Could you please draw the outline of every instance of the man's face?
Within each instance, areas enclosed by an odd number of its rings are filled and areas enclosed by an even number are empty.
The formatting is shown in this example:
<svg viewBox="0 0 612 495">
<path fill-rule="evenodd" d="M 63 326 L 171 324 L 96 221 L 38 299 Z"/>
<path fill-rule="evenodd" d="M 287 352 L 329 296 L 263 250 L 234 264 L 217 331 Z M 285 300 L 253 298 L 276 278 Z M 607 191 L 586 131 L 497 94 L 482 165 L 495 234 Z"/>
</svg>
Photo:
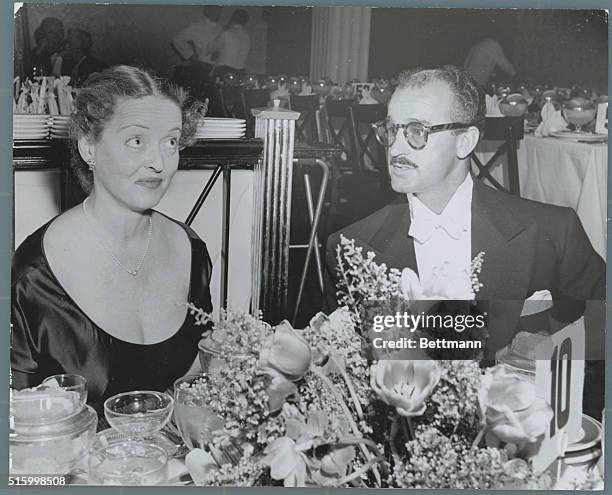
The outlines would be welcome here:
<svg viewBox="0 0 612 495">
<path fill-rule="evenodd" d="M 427 143 L 423 149 L 415 150 L 406 141 L 402 129 L 398 129 L 395 141 L 388 150 L 387 156 L 392 188 L 397 192 L 418 194 L 433 192 L 444 189 L 460 175 L 465 175 L 465 170 L 457 156 L 457 137 L 450 131 L 446 131 L 430 134 Z M 394 124 L 399 124 L 417 121 L 431 126 L 453 122 L 450 111 L 453 98 L 449 87 L 444 82 L 431 82 L 420 88 L 407 87 L 396 90 L 389 104 L 388 113 L 389 120 Z"/>
</svg>

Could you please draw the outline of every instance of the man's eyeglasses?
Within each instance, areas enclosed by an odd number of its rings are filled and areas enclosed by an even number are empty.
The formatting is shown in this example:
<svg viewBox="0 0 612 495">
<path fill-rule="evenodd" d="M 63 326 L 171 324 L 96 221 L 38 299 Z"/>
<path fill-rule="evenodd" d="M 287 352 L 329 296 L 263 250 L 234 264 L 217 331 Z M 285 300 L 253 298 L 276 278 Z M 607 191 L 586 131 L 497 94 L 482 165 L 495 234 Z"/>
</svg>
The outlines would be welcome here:
<svg viewBox="0 0 612 495">
<path fill-rule="evenodd" d="M 474 124 L 454 123 L 441 124 L 431 126 L 418 122 L 410 122 L 402 124 L 394 124 L 386 120 L 371 124 L 375 131 L 377 139 L 383 147 L 391 147 L 395 141 L 398 130 L 402 128 L 404 137 L 409 145 L 416 150 L 421 150 L 426 146 L 429 134 L 450 130 L 465 129 L 470 127 Z"/>
</svg>

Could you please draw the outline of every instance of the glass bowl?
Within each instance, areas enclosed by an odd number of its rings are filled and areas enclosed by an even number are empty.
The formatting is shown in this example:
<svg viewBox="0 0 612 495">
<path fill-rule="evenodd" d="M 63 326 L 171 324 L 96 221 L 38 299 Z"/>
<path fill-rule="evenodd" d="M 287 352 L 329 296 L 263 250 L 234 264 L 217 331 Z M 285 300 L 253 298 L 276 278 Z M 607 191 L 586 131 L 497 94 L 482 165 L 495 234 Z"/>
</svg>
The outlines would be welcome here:
<svg viewBox="0 0 612 495">
<path fill-rule="evenodd" d="M 527 111 L 528 107 L 528 102 L 522 94 L 517 93 L 509 95 L 500 101 L 499 106 L 500 112 L 504 115 L 508 117 L 520 117 L 524 115 Z"/>
<path fill-rule="evenodd" d="M 53 424 L 66 420 L 78 414 L 83 407 L 79 394 L 75 392 L 71 392 L 52 387 L 38 387 L 31 389 L 26 389 L 18 391 L 11 390 L 10 405 L 11 419 L 15 425 L 32 426 L 37 426 Z"/>
<path fill-rule="evenodd" d="M 81 401 L 84 405 L 87 401 L 87 381 L 83 376 L 75 374 L 59 374 L 57 375 L 50 376 L 44 379 L 41 385 L 60 388 L 64 390 L 78 393 Z"/>
<path fill-rule="evenodd" d="M 90 453 L 89 458 L 89 485 L 118 485 L 122 486 L 133 485 L 156 485 L 166 483 L 168 479 L 168 457 L 165 450 L 159 446 L 139 441 L 128 440 L 124 442 L 115 443 Z"/>
<path fill-rule="evenodd" d="M 563 108 L 563 115 L 566 120 L 575 126 L 577 132 L 582 132 L 582 127 L 588 124 L 594 120 L 598 109 L 593 105 L 591 101 L 584 98 L 573 98 L 567 102 Z"/>
<path fill-rule="evenodd" d="M 57 420 L 52 422 L 27 425 L 16 420 L 9 436 L 9 470 L 11 474 L 64 475 L 69 474 L 85 457 L 95 437 L 97 424 L 97 415 L 94 409 L 86 405 L 78 413 L 68 415 L 62 420 Z"/>
<path fill-rule="evenodd" d="M 104 401 L 104 414 L 110 426 L 121 432 L 136 435 L 146 435 L 162 429 L 169 421 L 173 411 L 174 399 L 168 394 L 155 391 L 132 391 L 118 394 Z"/>
</svg>

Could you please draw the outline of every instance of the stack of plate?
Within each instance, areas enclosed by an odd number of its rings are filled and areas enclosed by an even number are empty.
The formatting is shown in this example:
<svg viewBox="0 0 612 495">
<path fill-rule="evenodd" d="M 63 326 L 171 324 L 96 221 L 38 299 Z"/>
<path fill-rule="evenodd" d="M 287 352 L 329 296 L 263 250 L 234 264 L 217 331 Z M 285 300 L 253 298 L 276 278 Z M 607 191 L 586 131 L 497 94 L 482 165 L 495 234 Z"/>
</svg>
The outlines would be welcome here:
<svg viewBox="0 0 612 495">
<path fill-rule="evenodd" d="M 217 118 L 207 117 L 209 118 L 204 118 L 199 121 L 196 137 L 202 139 L 235 139 L 245 137 L 246 123 L 245 119 L 223 118 Z"/>
<path fill-rule="evenodd" d="M 32 140 L 47 139 L 49 135 L 50 116 L 47 114 L 13 114 L 13 140 Z"/>
<path fill-rule="evenodd" d="M 58 115 L 53 115 L 51 123 L 51 138 L 56 139 L 68 139 L 70 120 L 70 116 Z"/>
</svg>

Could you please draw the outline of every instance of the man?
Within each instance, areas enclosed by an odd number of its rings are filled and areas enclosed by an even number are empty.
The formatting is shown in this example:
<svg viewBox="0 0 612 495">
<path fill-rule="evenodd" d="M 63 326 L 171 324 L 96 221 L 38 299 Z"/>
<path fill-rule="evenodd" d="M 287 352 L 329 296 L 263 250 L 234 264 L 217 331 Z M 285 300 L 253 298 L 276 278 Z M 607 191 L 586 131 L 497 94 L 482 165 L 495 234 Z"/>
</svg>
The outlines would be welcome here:
<svg viewBox="0 0 612 495">
<path fill-rule="evenodd" d="M 223 30 L 219 36 L 209 45 L 208 52 L 218 52 L 217 66 L 215 67 L 214 76 L 222 78 L 226 73 L 231 72 L 240 77 L 245 73 L 246 62 L 251 46 L 251 39 L 245 28 L 249 19 L 248 13 L 243 9 L 237 9 L 231 16 L 228 22 L 227 28 Z"/>
<path fill-rule="evenodd" d="M 65 56 L 62 73 L 71 75 L 71 85 L 78 88 L 91 74 L 103 70 L 106 66 L 103 62 L 92 56 L 91 53 L 93 42 L 91 35 L 86 31 L 79 29 L 72 29 L 68 31 L 66 42 Z"/>
<path fill-rule="evenodd" d="M 512 77 L 516 76 L 516 70 L 505 54 L 499 41 L 493 37 L 489 37 L 481 40 L 471 47 L 464 62 L 464 68 L 469 72 L 476 82 L 485 87 L 494 73 L 496 68 L 499 68 L 508 75 Z"/>
<path fill-rule="evenodd" d="M 194 76 L 200 82 L 210 82 L 210 74 L 214 66 L 213 53 L 208 50 L 210 43 L 217 38 L 222 29 L 219 23 L 222 7 L 218 5 L 210 5 L 203 8 L 204 20 L 190 24 L 178 33 L 172 41 L 172 46 L 181 57 L 184 60 L 191 62 L 194 70 Z"/>
<path fill-rule="evenodd" d="M 398 86 L 390 101 L 387 121 L 378 125 L 377 136 L 388 149 L 388 167 L 393 190 L 407 195 L 408 201 L 390 205 L 333 235 L 328 240 L 328 264 L 335 267 L 334 254 L 341 233 L 376 254 L 376 262 L 400 269 L 408 267 L 416 271 L 422 284 L 426 287 L 435 268 L 445 263 L 453 271 L 469 270 L 471 261 L 480 251 L 485 253 L 479 280 L 483 285 L 475 297 L 479 300 L 504 300 L 504 307 L 491 307 L 489 351 L 493 352 L 507 344 L 520 326 L 519 317 L 525 300 L 538 291 L 549 290 L 556 302 L 554 316 L 561 321 L 572 321 L 584 310 L 584 300 L 603 300 L 605 264 L 592 247 L 574 210 L 535 202 L 497 191 L 471 178 L 469 157 L 478 142 L 485 114 L 484 99 L 476 84 L 464 70 L 449 66 L 439 69 L 400 74 Z"/>
<path fill-rule="evenodd" d="M 31 68 L 29 71 L 30 76 L 39 76 L 60 75 L 61 62 L 60 51 L 64 42 L 64 26 L 61 20 L 54 17 L 46 17 L 36 29 L 34 35 L 36 45 L 30 54 L 30 64 Z"/>
</svg>

